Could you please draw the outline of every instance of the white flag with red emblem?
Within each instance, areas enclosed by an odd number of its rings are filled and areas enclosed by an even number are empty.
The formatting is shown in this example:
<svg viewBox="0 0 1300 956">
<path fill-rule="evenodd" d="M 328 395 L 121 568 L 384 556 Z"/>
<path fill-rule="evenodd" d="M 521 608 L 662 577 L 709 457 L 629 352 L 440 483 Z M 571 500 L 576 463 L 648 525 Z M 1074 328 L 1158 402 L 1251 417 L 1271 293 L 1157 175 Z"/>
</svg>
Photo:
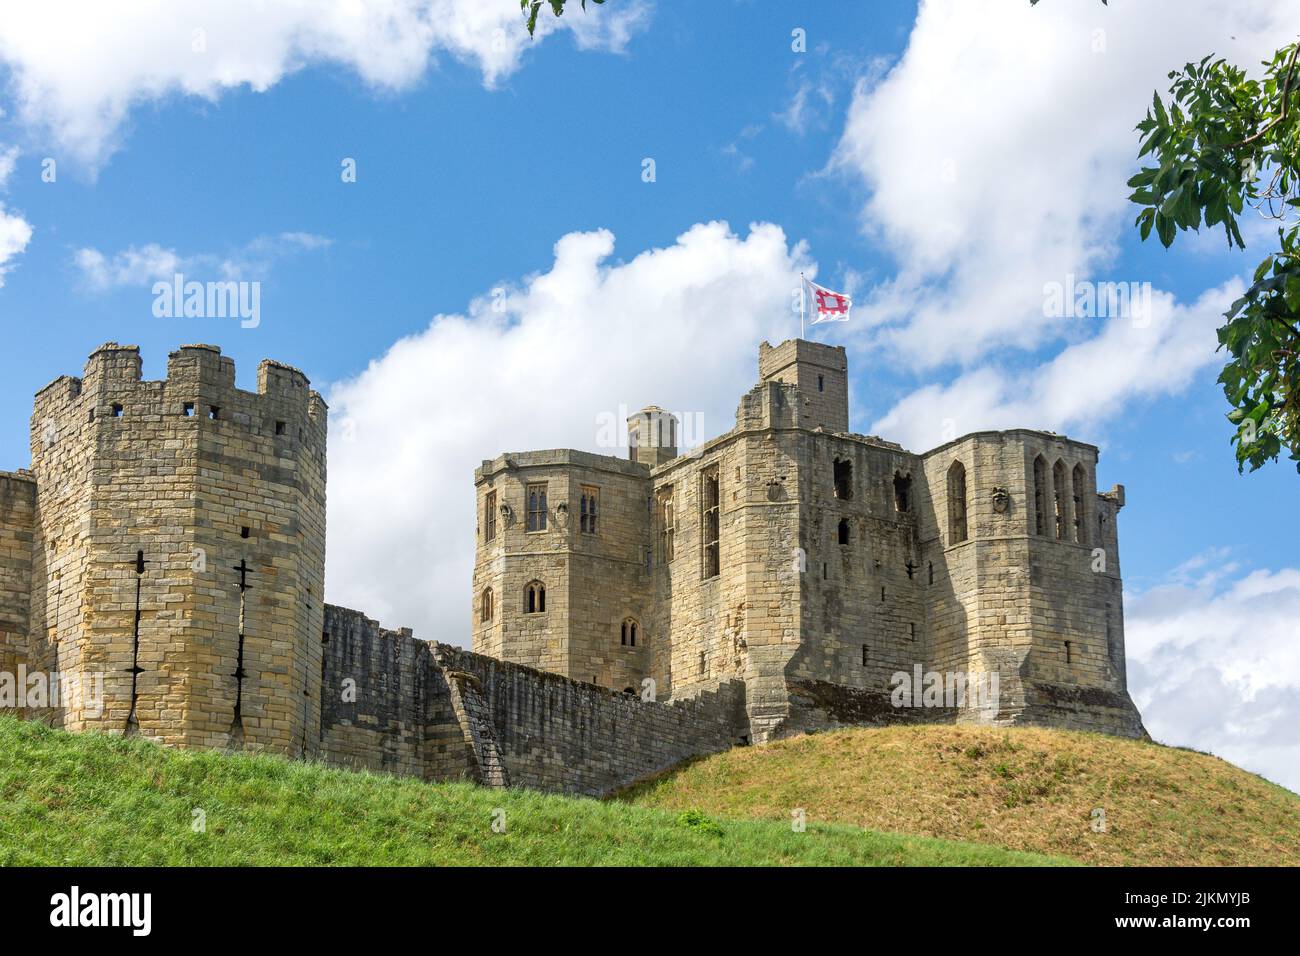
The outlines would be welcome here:
<svg viewBox="0 0 1300 956">
<path fill-rule="evenodd" d="M 817 324 L 822 322 L 849 321 L 852 299 L 847 295 L 827 289 L 809 280 L 804 279 L 812 294 L 811 301 L 813 317 L 810 324 Z"/>
</svg>

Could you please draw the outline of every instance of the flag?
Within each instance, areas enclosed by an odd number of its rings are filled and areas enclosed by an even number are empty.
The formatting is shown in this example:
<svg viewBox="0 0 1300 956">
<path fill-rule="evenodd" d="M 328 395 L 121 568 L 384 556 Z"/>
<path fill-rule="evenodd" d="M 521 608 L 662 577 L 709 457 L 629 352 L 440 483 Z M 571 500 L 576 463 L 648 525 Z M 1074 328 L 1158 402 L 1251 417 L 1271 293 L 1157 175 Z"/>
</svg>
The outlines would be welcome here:
<svg viewBox="0 0 1300 956">
<path fill-rule="evenodd" d="M 817 324 L 821 322 L 848 321 L 852 304 L 851 298 L 844 294 L 827 289 L 805 278 L 805 281 L 812 291 L 811 310 L 813 317 L 810 324 Z"/>
</svg>

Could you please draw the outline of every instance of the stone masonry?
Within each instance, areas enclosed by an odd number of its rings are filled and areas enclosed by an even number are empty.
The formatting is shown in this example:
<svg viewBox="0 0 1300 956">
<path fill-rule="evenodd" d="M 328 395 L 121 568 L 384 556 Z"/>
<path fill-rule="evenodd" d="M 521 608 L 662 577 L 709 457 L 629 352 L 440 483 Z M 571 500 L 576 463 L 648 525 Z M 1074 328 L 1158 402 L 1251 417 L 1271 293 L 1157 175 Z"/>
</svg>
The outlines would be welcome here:
<svg viewBox="0 0 1300 956">
<path fill-rule="evenodd" d="M 1024 429 L 968 434 L 922 454 L 849 430 L 847 362 L 843 348 L 797 340 L 759 348 L 759 384 L 741 398 L 734 429 L 678 456 L 674 418 L 653 405 L 628 419 L 629 460 L 568 450 L 512 452 L 484 462 L 475 473 L 479 522 L 472 602 L 474 650 L 609 687 L 676 701 L 736 680 L 746 687 L 746 738 L 756 741 L 844 724 L 914 719 L 1043 724 L 1141 737 L 1145 732 L 1126 688 L 1116 517 L 1125 500 L 1122 486 L 1096 493 L 1097 447 L 1054 434 Z M 959 684 L 998 675 L 998 699 L 969 706 L 958 692 L 942 706 L 897 706 L 898 674 Z M 544 609 L 528 600 L 544 589 Z"/>
<path fill-rule="evenodd" d="M 760 383 L 740 399 L 735 428 L 680 456 L 676 417 L 652 405 L 628 419 L 629 459 L 571 450 L 504 453 L 476 470 L 478 537 L 472 588 L 473 652 L 384 628 L 359 612 L 324 604 L 326 405 L 298 369 L 264 360 L 253 392 L 236 388 L 233 362 L 212 345 L 184 346 L 169 356 L 166 380 L 143 381 L 138 348 L 109 343 L 93 352 L 81 377 L 62 376 L 38 392 L 31 421 L 31 468 L 0 475 L 0 710 L 70 729 L 137 734 L 171 746 L 258 750 L 419 777 L 602 795 L 698 755 L 824 727 L 903 720 L 1033 723 L 1139 736 L 1145 732 L 1126 690 L 1116 521 L 1124 488 L 1095 492 L 1096 447 L 1026 429 L 966 435 L 922 455 L 848 431 L 848 380 L 844 349 L 799 340 L 760 348 Z M 998 675 L 1001 694 L 993 701 L 896 700 L 899 674 Z"/>
</svg>

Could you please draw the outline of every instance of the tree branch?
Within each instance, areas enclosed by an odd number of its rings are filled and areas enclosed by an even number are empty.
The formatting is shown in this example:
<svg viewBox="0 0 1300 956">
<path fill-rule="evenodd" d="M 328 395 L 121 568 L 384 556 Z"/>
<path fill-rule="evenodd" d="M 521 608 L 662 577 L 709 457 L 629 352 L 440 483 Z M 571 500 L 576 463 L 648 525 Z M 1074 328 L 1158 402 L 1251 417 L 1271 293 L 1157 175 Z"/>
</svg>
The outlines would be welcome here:
<svg viewBox="0 0 1300 956">
<path fill-rule="evenodd" d="M 1267 123 L 1252 135 L 1238 142 L 1229 145 L 1224 149 L 1231 150 L 1252 144 L 1259 139 L 1275 126 L 1287 119 L 1290 96 L 1290 89 L 1296 66 L 1297 56 L 1300 52 L 1300 40 L 1293 45 L 1288 63 L 1286 75 L 1283 86 L 1281 111 L 1279 115 Z"/>
</svg>

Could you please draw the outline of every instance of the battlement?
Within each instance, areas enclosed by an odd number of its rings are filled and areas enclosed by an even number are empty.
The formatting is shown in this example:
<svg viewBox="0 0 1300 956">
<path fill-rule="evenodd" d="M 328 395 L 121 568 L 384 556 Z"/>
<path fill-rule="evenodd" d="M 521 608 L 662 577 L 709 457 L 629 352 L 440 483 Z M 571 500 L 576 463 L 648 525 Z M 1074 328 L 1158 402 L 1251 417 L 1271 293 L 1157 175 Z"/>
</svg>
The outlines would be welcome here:
<svg viewBox="0 0 1300 956">
<path fill-rule="evenodd" d="M 794 338 L 774 347 L 766 342 L 760 344 L 759 363 L 760 382 L 764 383 L 778 381 L 793 385 L 799 389 L 803 408 L 800 425 L 811 428 L 820 427 L 829 432 L 847 432 L 849 427 L 848 402 L 847 358 L 845 348 Z"/>
<path fill-rule="evenodd" d="M 139 347 L 109 342 L 92 352 L 81 377 L 61 376 L 36 393 L 31 425 L 33 456 L 49 446 L 54 436 L 74 437 L 104 420 L 118 420 L 122 425 L 172 418 L 229 423 L 216 427 L 244 426 L 273 439 L 295 439 L 317 456 L 324 456 L 326 404 L 300 369 L 268 359 L 259 363 L 256 392 L 237 388 L 235 361 L 210 344 L 188 344 L 169 354 L 165 380 L 144 381 Z"/>
</svg>

